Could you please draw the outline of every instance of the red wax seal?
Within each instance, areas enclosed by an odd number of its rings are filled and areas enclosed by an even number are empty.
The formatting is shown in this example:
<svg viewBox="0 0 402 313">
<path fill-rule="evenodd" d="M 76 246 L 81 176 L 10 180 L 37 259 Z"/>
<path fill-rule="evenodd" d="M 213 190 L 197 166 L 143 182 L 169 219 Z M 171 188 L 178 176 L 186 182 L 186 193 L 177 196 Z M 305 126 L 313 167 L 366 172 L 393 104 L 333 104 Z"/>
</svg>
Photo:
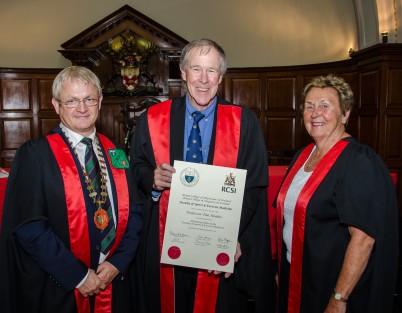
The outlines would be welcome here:
<svg viewBox="0 0 402 313">
<path fill-rule="evenodd" d="M 229 262 L 229 258 L 228 254 L 224 253 L 221 253 L 217 255 L 216 259 L 217 263 L 221 266 L 224 266 L 228 264 Z"/>
<path fill-rule="evenodd" d="M 180 257 L 181 253 L 181 252 L 180 248 L 176 246 L 173 246 L 168 249 L 168 256 L 172 259 L 178 259 Z"/>
</svg>

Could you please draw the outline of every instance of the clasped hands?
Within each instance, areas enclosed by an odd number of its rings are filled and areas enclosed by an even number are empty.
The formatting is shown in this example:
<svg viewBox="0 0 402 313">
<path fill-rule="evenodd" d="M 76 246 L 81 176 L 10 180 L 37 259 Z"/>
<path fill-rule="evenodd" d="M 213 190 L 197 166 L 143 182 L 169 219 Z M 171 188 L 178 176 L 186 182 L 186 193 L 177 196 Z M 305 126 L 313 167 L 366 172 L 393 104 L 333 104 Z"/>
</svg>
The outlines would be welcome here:
<svg viewBox="0 0 402 313">
<path fill-rule="evenodd" d="M 96 272 L 92 269 L 90 269 L 87 277 L 82 285 L 78 289 L 81 294 L 85 297 L 92 296 L 99 293 L 100 291 L 105 289 L 113 280 L 117 276 L 119 272 L 117 268 L 109 262 L 105 261 L 99 265 Z"/>
<path fill-rule="evenodd" d="M 176 172 L 176 170 L 171 165 L 164 163 L 162 163 L 158 165 L 154 171 L 154 176 L 153 189 L 156 190 L 161 191 L 163 190 L 171 187 L 172 175 L 172 174 Z M 236 252 L 234 258 L 235 262 L 239 262 L 238 261 L 242 254 L 240 244 L 238 241 L 236 248 Z M 208 270 L 208 273 L 214 273 L 214 275 L 220 275 L 221 273 L 220 271 L 216 271 Z M 224 274 L 225 278 L 229 278 L 231 275 L 231 273 L 226 273 Z"/>
</svg>

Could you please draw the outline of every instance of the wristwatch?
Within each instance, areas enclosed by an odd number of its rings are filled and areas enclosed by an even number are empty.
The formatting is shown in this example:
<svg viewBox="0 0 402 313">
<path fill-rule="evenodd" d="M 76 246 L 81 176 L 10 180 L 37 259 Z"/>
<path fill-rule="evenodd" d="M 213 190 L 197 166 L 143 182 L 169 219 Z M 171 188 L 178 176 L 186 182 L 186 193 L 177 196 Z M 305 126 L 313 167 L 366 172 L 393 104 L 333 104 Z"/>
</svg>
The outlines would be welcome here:
<svg viewBox="0 0 402 313">
<path fill-rule="evenodd" d="M 342 293 L 339 293 L 334 290 L 333 295 L 334 299 L 338 301 L 345 302 L 345 304 L 348 300 L 347 298 L 343 298 L 341 294 Z"/>
</svg>

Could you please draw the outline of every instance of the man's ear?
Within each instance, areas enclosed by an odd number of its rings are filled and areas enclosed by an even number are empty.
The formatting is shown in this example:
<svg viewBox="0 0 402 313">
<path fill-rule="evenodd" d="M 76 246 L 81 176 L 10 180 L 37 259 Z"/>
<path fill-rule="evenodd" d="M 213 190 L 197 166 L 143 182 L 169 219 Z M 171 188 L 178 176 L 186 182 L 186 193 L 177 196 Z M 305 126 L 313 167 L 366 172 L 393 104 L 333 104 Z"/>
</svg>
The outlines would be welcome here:
<svg viewBox="0 0 402 313">
<path fill-rule="evenodd" d="M 186 83 L 186 74 L 185 70 L 184 70 L 180 67 L 181 76 L 182 80 Z"/>
<path fill-rule="evenodd" d="M 101 104 L 103 99 L 103 94 L 101 97 L 100 95 L 98 102 L 99 100 L 98 107 L 99 112 L 101 108 Z"/>
<path fill-rule="evenodd" d="M 59 114 L 60 104 L 58 100 L 54 98 L 52 98 L 52 105 L 53 105 L 55 110 L 57 114 Z"/>
</svg>

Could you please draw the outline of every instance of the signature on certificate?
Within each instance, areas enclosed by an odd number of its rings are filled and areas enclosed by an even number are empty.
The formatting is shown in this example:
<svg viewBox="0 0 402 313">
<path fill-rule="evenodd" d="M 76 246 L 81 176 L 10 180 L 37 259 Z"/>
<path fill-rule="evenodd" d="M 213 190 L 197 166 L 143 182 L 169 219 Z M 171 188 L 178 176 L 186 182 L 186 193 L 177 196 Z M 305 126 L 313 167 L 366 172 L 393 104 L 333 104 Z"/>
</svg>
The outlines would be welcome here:
<svg viewBox="0 0 402 313">
<path fill-rule="evenodd" d="M 171 242 L 176 243 L 184 243 L 184 238 L 189 237 L 189 235 L 185 234 L 185 233 L 169 231 L 169 232 L 171 236 L 172 237 Z"/>
<path fill-rule="evenodd" d="M 185 237 L 189 237 L 190 236 L 184 233 L 170 231 L 170 235 L 174 237 L 181 237 L 181 238 Z"/>
<path fill-rule="evenodd" d="M 210 246 L 211 237 L 210 239 L 210 237 L 198 235 L 195 239 L 195 244 L 201 246 Z"/>
<path fill-rule="evenodd" d="M 222 238 L 223 237 L 218 237 L 218 243 L 223 244 L 229 244 L 231 241 L 232 243 L 232 241 L 224 237 Z"/>
<path fill-rule="evenodd" d="M 230 247 L 230 243 L 233 241 L 225 237 L 218 237 L 218 242 L 216 246 L 217 248 L 225 250 L 229 248 Z"/>
</svg>

